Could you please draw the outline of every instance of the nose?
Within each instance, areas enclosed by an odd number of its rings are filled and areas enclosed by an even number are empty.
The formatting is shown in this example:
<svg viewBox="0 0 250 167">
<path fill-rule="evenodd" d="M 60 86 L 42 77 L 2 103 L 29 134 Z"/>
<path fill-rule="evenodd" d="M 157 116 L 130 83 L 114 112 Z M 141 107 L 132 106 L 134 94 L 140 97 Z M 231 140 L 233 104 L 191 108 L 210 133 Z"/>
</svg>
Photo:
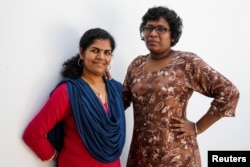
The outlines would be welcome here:
<svg viewBox="0 0 250 167">
<path fill-rule="evenodd" d="M 150 32 L 150 36 L 155 36 L 159 34 L 157 33 L 155 28 Z"/>
<path fill-rule="evenodd" d="M 104 51 L 100 51 L 97 55 L 97 58 L 103 59 L 105 56 L 105 55 Z"/>
</svg>

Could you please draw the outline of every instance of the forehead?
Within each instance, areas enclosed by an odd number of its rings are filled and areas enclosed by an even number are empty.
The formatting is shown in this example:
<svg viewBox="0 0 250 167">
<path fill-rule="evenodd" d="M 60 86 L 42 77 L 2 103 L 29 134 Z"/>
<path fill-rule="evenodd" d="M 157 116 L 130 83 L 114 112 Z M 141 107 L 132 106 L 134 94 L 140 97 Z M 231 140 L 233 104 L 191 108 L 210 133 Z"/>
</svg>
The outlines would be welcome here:
<svg viewBox="0 0 250 167">
<path fill-rule="evenodd" d="M 162 17 L 161 17 L 157 20 L 148 20 L 146 23 L 146 25 L 154 25 L 157 26 L 155 25 L 169 26 L 169 23 Z"/>
<path fill-rule="evenodd" d="M 93 41 L 93 43 L 88 47 L 90 48 L 94 48 L 92 47 L 98 48 L 104 50 L 111 50 L 111 46 L 110 41 L 109 39 L 97 39 Z"/>
</svg>

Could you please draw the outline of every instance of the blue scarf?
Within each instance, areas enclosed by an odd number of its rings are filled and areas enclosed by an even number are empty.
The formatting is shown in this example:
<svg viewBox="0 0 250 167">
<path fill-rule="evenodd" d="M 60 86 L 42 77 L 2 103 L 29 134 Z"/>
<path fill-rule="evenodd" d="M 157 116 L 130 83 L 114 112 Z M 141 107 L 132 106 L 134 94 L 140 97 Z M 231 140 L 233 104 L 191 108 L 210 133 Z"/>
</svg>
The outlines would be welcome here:
<svg viewBox="0 0 250 167">
<path fill-rule="evenodd" d="M 103 78 L 106 84 L 107 89 L 108 107 L 108 114 L 105 110 L 103 106 L 98 98 L 86 82 L 80 78 L 76 79 L 71 79 L 67 78 L 58 84 L 66 82 L 67 84 L 67 89 L 72 113 L 77 129 L 82 141 L 90 153 L 94 157 L 101 162 L 106 163 L 112 162 L 118 159 L 122 152 L 125 142 L 126 129 L 125 128 L 125 116 L 123 104 L 122 93 L 122 84 L 114 80 L 108 80 Z"/>
</svg>

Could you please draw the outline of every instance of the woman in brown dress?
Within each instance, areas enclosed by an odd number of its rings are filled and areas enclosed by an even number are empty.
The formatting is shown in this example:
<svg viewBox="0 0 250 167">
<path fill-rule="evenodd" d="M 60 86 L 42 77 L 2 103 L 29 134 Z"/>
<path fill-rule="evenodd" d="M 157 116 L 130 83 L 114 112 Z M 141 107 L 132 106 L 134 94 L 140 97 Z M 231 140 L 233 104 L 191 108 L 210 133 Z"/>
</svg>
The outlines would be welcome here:
<svg viewBox="0 0 250 167">
<path fill-rule="evenodd" d="M 235 111 L 239 98 L 239 91 L 231 81 L 210 66 L 194 53 L 188 52 L 178 51 L 171 49 L 178 41 L 182 32 L 182 21 L 175 11 L 163 6 L 149 8 L 142 18 L 140 29 L 141 36 L 149 50 L 149 54 L 136 57 L 129 66 L 127 72 L 124 82 L 124 92 L 125 108 L 129 107 L 131 103 L 133 104 L 134 116 L 134 126 L 132 139 L 127 163 L 127 167 L 201 167 L 201 162 L 196 136 L 203 132 L 222 117 L 231 117 L 235 116 Z M 188 120 L 186 116 L 186 110 L 188 102 L 194 91 L 202 94 L 213 99 L 208 110 L 196 123 Z"/>
</svg>

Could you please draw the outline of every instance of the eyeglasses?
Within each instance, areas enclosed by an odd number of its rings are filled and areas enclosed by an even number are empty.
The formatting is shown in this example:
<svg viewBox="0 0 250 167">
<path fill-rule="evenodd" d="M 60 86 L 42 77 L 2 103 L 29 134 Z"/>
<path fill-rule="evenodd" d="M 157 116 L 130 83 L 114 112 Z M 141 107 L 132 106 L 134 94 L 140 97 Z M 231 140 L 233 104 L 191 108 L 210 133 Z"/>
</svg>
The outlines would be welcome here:
<svg viewBox="0 0 250 167">
<path fill-rule="evenodd" d="M 165 27 L 159 26 L 155 26 L 147 25 L 149 26 L 144 26 L 143 29 L 144 32 L 150 33 L 154 30 L 156 30 L 156 32 L 160 34 L 164 33 L 168 31 L 170 31 L 170 29 Z"/>
</svg>

